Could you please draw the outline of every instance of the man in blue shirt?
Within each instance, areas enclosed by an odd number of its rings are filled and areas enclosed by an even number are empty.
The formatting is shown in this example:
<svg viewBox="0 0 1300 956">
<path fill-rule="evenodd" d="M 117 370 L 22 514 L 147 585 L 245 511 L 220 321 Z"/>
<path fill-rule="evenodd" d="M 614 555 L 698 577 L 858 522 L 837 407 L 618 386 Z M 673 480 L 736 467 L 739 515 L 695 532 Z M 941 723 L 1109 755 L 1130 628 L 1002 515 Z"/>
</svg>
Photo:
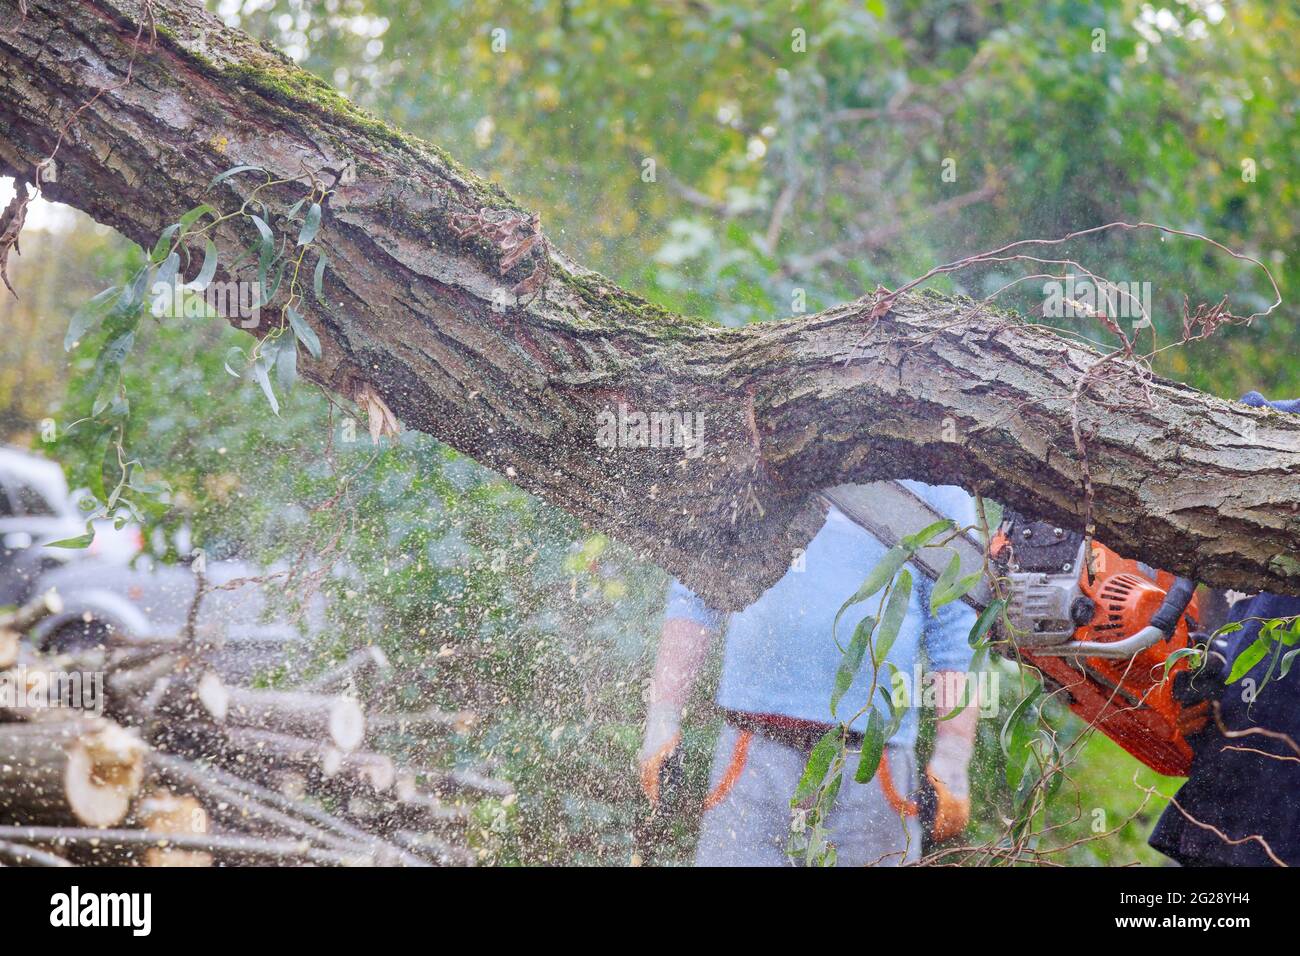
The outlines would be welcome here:
<svg viewBox="0 0 1300 956">
<path fill-rule="evenodd" d="M 652 803 L 657 803 L 661 768 L 679 744 L 681 714 L 710 642 L 725 629 L 726 641 L 717 701 L 727 719 L 716 749 L 696 858 L 697 865 L 784 865 L 791 821 L 790 802 L 811 747 L 835 722 L 829 706 L 841 655 L 832 634 L 832 623 L 838 610 L 889 548 L 831 505 L 823 526 L 785 576 L 745 610 L 724 617 L 675 581 L 670 590 L 649 699 L 646 731 L 640 756 L 642 786 Z M 914 688 L 900 726 L 885 748 L 885 757 L 875 779 L 864 786 L 851 782 L 857 757 L 851 757 L 845 783 L 825 824 L 841 864 L 899 863 L 919 855 L 920 831 L 909 797 L 916 788 L 913 750 L 917 735 L 920 688 Z M 910 680 L 922 648 L 936 677 L 935 707 L 941 717 L 960 702 L 971 651 L 967 640 L 975 615 L 960 601 L 944 605 L 933 618 L 928 614 L 930 581 L 912 567 L 914 583 L 910 607 L 887 659 Z M 926 771 L 939 799 L 934 836 L 944 839 L 961 831 L 969 816 L 968 766 L 973 748 L 976 712 L 969 708 L 937 725 L 934 753 Z M 973 502 L 962 489 L 903 483 L 962 528 L 975 522 Z M 836 710 L 842 717 L 865 709 L 871 681 L 869 659 Z M 883 593 L 852 609 L 840 625 L 846 635 L 863 615 L 879 615 Z M 866 723 L 863 715 L 851 727 L 860 733 Z"/>
</svg>

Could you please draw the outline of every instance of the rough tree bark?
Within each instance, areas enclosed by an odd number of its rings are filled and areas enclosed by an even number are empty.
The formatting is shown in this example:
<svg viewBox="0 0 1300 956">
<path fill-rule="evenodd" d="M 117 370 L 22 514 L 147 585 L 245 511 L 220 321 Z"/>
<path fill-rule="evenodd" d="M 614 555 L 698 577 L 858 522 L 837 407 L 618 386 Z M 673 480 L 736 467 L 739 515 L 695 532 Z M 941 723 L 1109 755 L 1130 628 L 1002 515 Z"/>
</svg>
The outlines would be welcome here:
<svg viewBox="0 0 1300 956">
<path fill-rule="evenodd" d="M 544 499 L 642 551 L 722 607 L 744 606 L 780 575 L 820 522 L 814 491 L 843 481 L 903 477 L 964 485 L 1058 522 L 1078 525 L 1084 508 L 1080 465 L 1071 434 L 1071 393 L 1100 355 L 1003 312 L 932 294 L 907 295 L 876 322 L 862 300 L 816 315 L 742 329 L 719 329 L 667 313 L 571 262 L 546 241 L 530 213 L 433 147 L 394 130 L 351 106 L 321 82 L 186 0 L 152 3 L 158 42 L 140 51 L 132 83 L 103 94 L 73 122 L 58 155 L 58 177 L 44 191 L 145 244 L 200 201 L 236 207 L 254 182 L 238 176 L 209 191 L 212 176 L 238 164 L 256 164 L 287 178 L 309 165 L 330 180 L 350 165 L 328 203 L 319 243 L 330 259 L 325 289 L 331 306 L 308 316 L 325 348 L 306 373 L 348 396 L 367 384 L 410 426 L 436 436 Z M 1220 586 L 1300 592 L 1300 418 L 1252 410 L 1161 379 L 1150 383 L 1148 403 L 1134 368 L 1114 362 L 1081 402 L 1100 538 L 1119 551 Z M 74 110 L 102 88 L 121 84 L 145 0 L 28 0 L 25 17 L 14 0 L 0 1 L 0 172 L 29 176 Z M 700 413 L 704 423 L 702 454 L 688 458 L 680 448 L 603 448 L 596 441 L 599 414 L 622 404 L 630 410 Z M 227 262 L 254 237 L 231 227 L 216 237 Z"/>
</svg>

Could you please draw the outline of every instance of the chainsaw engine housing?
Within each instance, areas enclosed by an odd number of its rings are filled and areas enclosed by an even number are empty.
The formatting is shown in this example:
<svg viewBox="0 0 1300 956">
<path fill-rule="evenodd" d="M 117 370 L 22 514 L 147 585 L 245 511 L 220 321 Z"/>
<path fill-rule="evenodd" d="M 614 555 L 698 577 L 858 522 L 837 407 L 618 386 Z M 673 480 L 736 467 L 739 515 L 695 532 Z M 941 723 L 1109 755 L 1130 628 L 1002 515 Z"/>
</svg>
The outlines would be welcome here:
<svg viewBox="0 0 1300 956">
<path fill-rule="evenodd" d="M 1122 557 L 1093 541 L 1089 561 L 1085 561 L 1086 542 L 1082 534 L 1008 513 L 992 542 L 991 553 L 1001 577 L 1009 584 L 1007 616 L 1011 632 L 1003 634 L 1007 656 L 1018 656 L 1038 669 L 1075 714 L 1096 727 L 1145 764 L 1163 775 L 1186 776 L 1193 752 L 1177 726 L 1181 706 L 1172 693 L 1175 673 L 1188 667 L 1186 659 L 1175 664 L 1166 680 L 1163 667 L 1168 656 L 1189 643 L 1189 620 L 1194 628 L 1197 608 L 1193 597 L 1168 636 L 1127 657 L 1095 657 L 1073 652 L 1127 639 L 1153 623 L 1176 579 L 1173 575 Z"/>
</svg>

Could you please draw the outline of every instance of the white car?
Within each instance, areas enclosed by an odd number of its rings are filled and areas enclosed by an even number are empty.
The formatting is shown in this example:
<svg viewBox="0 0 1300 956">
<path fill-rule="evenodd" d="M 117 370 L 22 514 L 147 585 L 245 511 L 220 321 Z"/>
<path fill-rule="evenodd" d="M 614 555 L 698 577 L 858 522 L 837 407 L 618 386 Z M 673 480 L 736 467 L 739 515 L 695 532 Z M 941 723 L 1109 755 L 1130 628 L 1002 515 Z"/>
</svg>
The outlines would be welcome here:
<svg viewBox="0 0 1300 956">
<path fill-rule="evenodd" d="M 118 530 L 107 520 L 95 521 L 95 539 L 88 549 L 68 549 L 47 547 L 52 542 L 84 534 L 85 518 L 75 505 L 76 496 L 70 494 L 61 468 L 55 463 L 17 449 L 0 447 L 0 606 L 18 604 L 30 597 L 35 580 L 46 572 L 78 557 L 92 556 L 114 564 L 125 564 L 141 551 L 142 540 L 139 528 L 129 524 Z"/>
<path fill-rule="evenodd" d="M 75 504 L 85 493 L 70 493 L 59 465 L 18 449 L 0 448 L 0 606 L 19 604 L 53 587 L 59 594 L 64 608 L 39 624 L 31 635 L 38 645 L 49 649 L 68 650 L 111 642 L 115 635 L 146 639 L 180 639 L 195 592 L 197 578 L 188 565 L 160 565 L 144 554 L 141 530 L 131 523 L 118 530 L 109 520 L 96 520 L 94 542 L 85 549 L 50 548 L 50 542 L 84 535 L 86 519 Z M 283 662 L 287 653 L 302 643 L 303 629 L 318 634 L 324 626 L 324 600 L 318 595 L 308 602 L 299 627 L 267 613 L 267 591 L 259 582 L 268 571 L 239 560 L 208 561 L 205 573 L 210 584 L 220 586 L 203 598 L 196 623 L 206 633 L 219 634 L 221 647 L 210 662 L 222 676 L 246 680 L 259 671 Z M 229 588 L 237 579 L 255 583 Z"/>
</svg>

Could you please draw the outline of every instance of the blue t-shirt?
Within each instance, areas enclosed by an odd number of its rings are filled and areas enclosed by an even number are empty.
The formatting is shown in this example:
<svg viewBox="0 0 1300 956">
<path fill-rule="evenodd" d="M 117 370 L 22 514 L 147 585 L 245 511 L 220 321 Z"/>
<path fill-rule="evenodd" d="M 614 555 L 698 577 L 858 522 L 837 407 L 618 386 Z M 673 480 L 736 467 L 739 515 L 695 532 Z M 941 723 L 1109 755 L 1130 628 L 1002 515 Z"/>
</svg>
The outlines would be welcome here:
<svg viewBox="0 0 1300 956">
<path fill-rule="evenodd" d="M 714 611 L 692 592 L 674 580 L 668 594 L 666 618 L 685 618 L 715 630 L 726 624 L 726 644 L 717 701 L 722 708 L 752 713 L 775 714 L 832 724 L 830 700 L 842 654 L 832 634 L 832 623 L 839 608 L 857 589 L 888 548 L 878 539 L 832 506 L 823 527 L 807 546 L 801 571 L 796 564 L 751 606 L 727 616 Z M 891 743 L 912 747 L 917 731 L 918 688 L 915 678 L 920 648 L 924 646 L 930 670 L 966 670 L 973 655 L 967 641 L 975 616 L 970 607 L 959 601 L 946 604 L 933 618 L 928 611 L 932 582 L 910 564 L 913 584 L 909 610 L 887 659 L 907 677 L 910 704 Z M 974 502 L 961 488 L 902 482 L 961 527 L 975 522 Z M 850 689 L 836 708 L 840 719 L 846 719 L 864 707 L 871 682 L 869 655 Z M 865 615 L 879 615 L 883 592 L 845 612 L 837 630 L 840 643 L 846 646 L 855 626 Z M 881 667 L 880 685 L 891 689 L 888 668 Z M 861 731 L 865 716 L 852 725 Z M 884 710 L 879 695 L 873 703 Z"/>
</svg>

